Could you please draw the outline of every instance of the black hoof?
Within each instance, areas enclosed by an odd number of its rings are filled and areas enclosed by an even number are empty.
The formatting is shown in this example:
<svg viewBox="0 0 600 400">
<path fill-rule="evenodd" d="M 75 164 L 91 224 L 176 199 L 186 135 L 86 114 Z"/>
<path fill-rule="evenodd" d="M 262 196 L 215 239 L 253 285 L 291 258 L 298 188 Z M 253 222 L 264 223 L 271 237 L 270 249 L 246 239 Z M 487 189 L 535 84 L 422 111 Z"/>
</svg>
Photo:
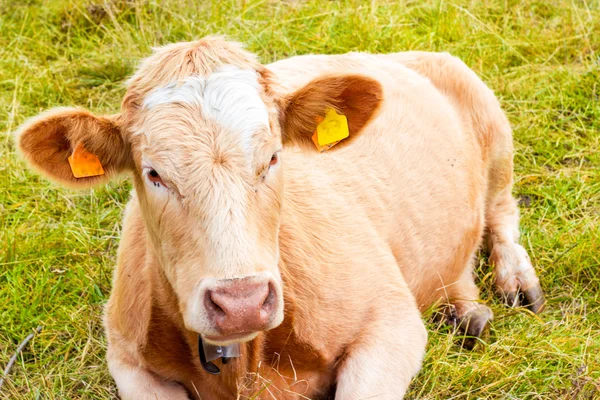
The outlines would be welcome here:
<svg viewBox="0 0 600 400">
<path fill-rule="evenodd" d="M 521 304 L 520 296 L 521 298 L 521 294 L 518 290 L 517 292 L 505 293 L 503 296 L 504 301 L 507 306 L 512 307 L 517 307 Z"/>
<path fill-rule="evenodd" d="M 543 311 L 546 301 L 543 293 L 539 285 L 528 289 L 524 291 L 524 300 L 523 305 L 528 307 L 533 313 L 537 314 Z"/>
<path fill-rule="evenodd" d="M 464 349 L 472 350 L 479 340 L 478 340 L 489 327 L 489 323 L 493 318 L 493 313 L 487 306 L 479 305 L 477 307 L 469 312 L 458 320 L 457 329 L 466 336 L 461 342 Z"/>
<path fill-rule="evenodd" d="M 538 285 L 524 291 L 520 291 L 504 294 L 503 298 L 506 304 L 510 307 L 517 307 L 522 305 L 526 307 L 536 314 L 540 313 L 543 309 L 545 305 L 545 298 L 541 289 L 542 288 Z"/>
</svg>

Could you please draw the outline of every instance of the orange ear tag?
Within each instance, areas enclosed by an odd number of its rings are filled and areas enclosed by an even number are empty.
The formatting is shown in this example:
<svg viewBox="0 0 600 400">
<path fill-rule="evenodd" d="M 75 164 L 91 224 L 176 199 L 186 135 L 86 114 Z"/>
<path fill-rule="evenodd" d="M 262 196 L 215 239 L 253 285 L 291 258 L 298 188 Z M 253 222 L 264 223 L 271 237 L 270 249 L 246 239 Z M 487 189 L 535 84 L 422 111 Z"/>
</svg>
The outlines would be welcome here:
<svg viewBox="0 0 600 400">
<path fill-rule="evenodd" d="M 84 148 L 82 143 L 77 145 L 72 154 L 68 159 L 72 172 L 75 178 L 93 177 L 94 176 L 104 175 L 104 171 L 101 163 L 97 156 L 91 153 Z"/>
<path fill-rule="evenodd" d="M 350 135 L 346 116 L 342 114 L 338 114 L 333 108 L 328 108 L 325 118 L 319 117 L 316 118 L 318 125 L 312 137 L 312 140 L 319 152 L 322 152 L 328 150 Z"/>
</svg>

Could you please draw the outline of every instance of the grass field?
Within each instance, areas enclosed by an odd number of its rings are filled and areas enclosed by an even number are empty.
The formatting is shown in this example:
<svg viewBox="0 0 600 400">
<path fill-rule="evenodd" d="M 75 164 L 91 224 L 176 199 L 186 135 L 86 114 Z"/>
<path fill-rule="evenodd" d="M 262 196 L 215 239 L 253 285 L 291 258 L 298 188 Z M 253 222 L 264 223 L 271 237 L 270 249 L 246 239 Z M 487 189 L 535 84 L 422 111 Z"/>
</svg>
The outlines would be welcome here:
<svg viewBox="0 0 600 400">
<path fill-rule="evenodd" d="M 106 345 L 101 322 L 102 309 L 111 289 L 111 275 L 120 233 L 120 217 L 131 186 L 126 178 L 95 190 L 76 192 L 58 188 L 25 169 L 10 135 L 25 119 L 53 106 L 83 105 L 97 112 L 117 112 L 124 91 L 123 82 L 152 46 L 220 33 L 244 42 L 266 62 L 303 53 L 384 52 L 411 50 L 448 51 L 464 59 L 498 95 L 514 127 L 516 194 L 522 201 L 522 241 L 532 257 L 548 297 L 547 311 L 536 317 L 524 309 L 506 309 L 493 294 L 493 278 L 484 258 L 477 270 L 483 297 L 496 315 L 486 344 L 469 353 L 460 349 L 450 331 L 429 321 L 430 338 L 424 367 L 412 384 L 408 397 L 424 399 L 600 399 L 600 2 L 596 0 L 497 1 L 294 1 L 203 1 L 69 0 L 64 1 L 0 0 L 0 239 L 0 366 L 2 370 L 22 339 L 40 324 L 43 328 L 18 359 L 0 392 L 0 399 L 115 399 L 116 392 L 104 362 Z"/>
</svg>

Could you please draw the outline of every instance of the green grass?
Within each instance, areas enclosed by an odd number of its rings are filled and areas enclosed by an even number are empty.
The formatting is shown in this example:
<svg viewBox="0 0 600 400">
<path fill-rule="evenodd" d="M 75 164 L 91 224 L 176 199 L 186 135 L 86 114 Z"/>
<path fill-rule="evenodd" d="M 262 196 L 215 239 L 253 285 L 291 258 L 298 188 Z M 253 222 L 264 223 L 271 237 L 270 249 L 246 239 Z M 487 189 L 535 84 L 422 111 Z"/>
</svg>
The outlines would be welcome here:
<svg viewBox="0 0 600 400">
<path fill-rule="evenodd" d="M 118 111 L 126 78 L 152 46 L 221 33 L 246 43 L 265 63 L 297 54 L 357 51 L 384 52 L 415 50 L 448 51 L 464 59 L 498 95 L 514 127 L 516 192 L 527 204 L 522 209 L 522 241 L 532 257 L 548 297 L 547 310 L 538 317 L 522 309 L 506 309 L 494 295 L 490 268 L 483 260 L 477 270 L 483 297 L 496 314 L 486 345 L 470 353 L 460 349 L 452 332 L 429 321 L 430 338 L 424 367 L 411 386 L 409 397 L 427 399 L 586 399 L 600 398 L 600 2 L 596 0 L 500 1 L 340 1 L 227 1 L 210 3 L 198 1 L 0 0 L 0 247 L 0 368 L 4 367 L 20 341 L 38 325 L 45 327 L 22 353 L 0 393 L 2 399 L 114 399 L 116 390 L 104 362 L 106 345 L 101 322 L 102 308 L 111 289 L 111 277 L 120 230 L 120 217 L 131 186 L 125 179 L 91 191 L 74 192 L 56 187 L 25 169 L 9 133 L 27 118 L 53 106 L 81 105 L 100 113 Z"/>
</svg>

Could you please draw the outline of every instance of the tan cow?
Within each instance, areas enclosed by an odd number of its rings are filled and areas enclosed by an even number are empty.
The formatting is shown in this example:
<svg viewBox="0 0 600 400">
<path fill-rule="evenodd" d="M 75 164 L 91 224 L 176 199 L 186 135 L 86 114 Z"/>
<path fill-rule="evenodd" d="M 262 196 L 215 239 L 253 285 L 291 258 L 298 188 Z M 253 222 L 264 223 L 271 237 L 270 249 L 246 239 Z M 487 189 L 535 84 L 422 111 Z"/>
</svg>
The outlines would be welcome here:
<svg viewBox="0 0 600 400">
<path fill-rule="evenodd" d="M 127 208 L 111 297 L 106 309 L 109 368 L 123 399 L 143 399 L 326 398 L 334 393 L 336 399 L 400 399 L 422 363 L 427 336 L 419 311 L 436 304 L 446 304 L 447 319 L 471 335 L 478 336 L 492 317 L 490 309 L 480 303 L 472 274 L 474 256 L 486 231 L 498 289 L 514 306 L 522 296 L 536 313 L 544 304 L 539 282 L 526 252 L 518 242 L 518 210 L 511 195 L 513 147 L 510 127 L 492 92 L 461 61 L 446 54 L 413 52 L 384 55 L 356 54 L 296 57 L 264 66 L 238 44 L 215 38 L 164 46 L 143 62 L 129 83 L 120 114 L 102 117 L 80 109 L 55 109 L 28 122 L 20 131 L 19 146 L 30 165 L 53 180 L 70 187 L 90 187 L 125 171 L 132 175 L 135 189 Z M 330 107 L 347 117 L 350 136 L 326 152 L 318 153 L 311 139 L 319 120 Z M 221 374 L 212 376 L 200 367 L 199 333 L 209 345 L 241 344 L 241 357 L 214 362 Z M 67 158 L 79 147 L 98 157 L 105 175 L 75 179 Z"/>
</svg>

